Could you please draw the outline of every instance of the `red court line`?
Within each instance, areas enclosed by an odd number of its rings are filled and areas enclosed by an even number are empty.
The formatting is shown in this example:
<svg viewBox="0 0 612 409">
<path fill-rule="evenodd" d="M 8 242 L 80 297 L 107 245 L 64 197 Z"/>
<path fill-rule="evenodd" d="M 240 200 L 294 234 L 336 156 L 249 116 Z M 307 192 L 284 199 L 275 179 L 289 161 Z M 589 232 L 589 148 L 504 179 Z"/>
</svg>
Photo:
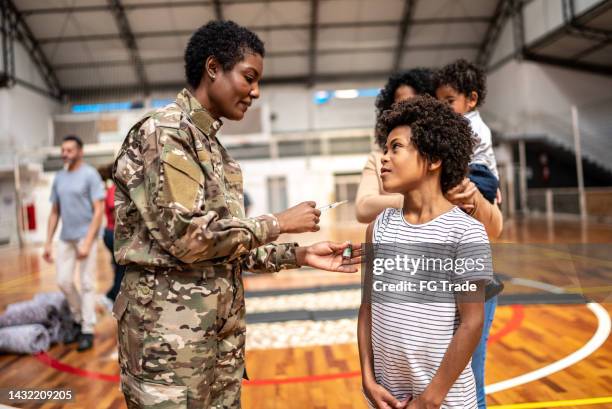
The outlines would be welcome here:
<svg viewBox="0 0 612 409">
<path fill-rule="evenodd" d="M 119 375 L 112 375 L 91 371 L 86 370 L 68 365 L 61 362 L 55 359 L 50 356 L 45 352 L 41 352 L 35 355 L 34 355 L 40 362 L 57 370 L 79 376 L 98 380 L 102 380 L 112 382 L 119 382 L 120 378 Z"/>
<path fill-rule="evenodd" d="M 524 309 L 523 305 L 512 305 L 512 311 L 513 313 L 510 319 L 502 329 L 495 333 L 490 335 L 486 344 L 489 345 L 498 341 L 505 336 L 511 332 L 517 330 L 521 325 L 524 318 Z"/>
<path fill-rule="evenodd" d="M 361 371 L 354 371 L 341 373 L 282 378 L 260 379 L 247 380 L 243 381 L 243 386 L 262 386 L 286 384 L 318 382 L 331 380 L 352 378 L 361 376 Z M 60 371 L 82 377 L 118 383 L 120 379 L 119 375 L 111 375 L 82 369 L 65 364 L 51 357 L 46 352 L 42 352 L 35 355 L 35 358 L 44 364 Z M 511 318 L 502 329 L 489 337 L 488 344 L 496 342 L 511 332 L 519 328 L 524 320 L 524 309 L 522 305 L 511 305 L 513 313 Z"/>
</svg>

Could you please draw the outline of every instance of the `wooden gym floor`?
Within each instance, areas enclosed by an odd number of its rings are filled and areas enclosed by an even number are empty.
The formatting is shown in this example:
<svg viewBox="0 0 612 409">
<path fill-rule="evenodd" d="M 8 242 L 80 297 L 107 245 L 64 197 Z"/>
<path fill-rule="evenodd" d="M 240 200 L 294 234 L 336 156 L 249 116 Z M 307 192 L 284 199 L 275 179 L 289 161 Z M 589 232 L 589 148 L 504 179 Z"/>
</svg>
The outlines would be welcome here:
<svg viewBox="0 0 612 409">
<path fill-rule="evenodd" d="M 612 227 L 564 222 L 547 223 L 542 220 L 509 222 L 499 243 L 534 243 L 537 251 L 528 251 L 514 244 L 508 244 L 496 259 L 496 269 L 508 280 L 492 327 L 486 366 L 486 382 L 489 388 L 488 403 L 490 408 L 513 409 L 568 407 L 581 408 L 612 408 L 612 340 L 609 336 L 612 307 Z M 313 339 L 304 343 L 282 333 L 282 325 L 270 321 L 287 321 L 283 316 L 299 298 L 313 291 L 322 291 L 318 299 L 325 305 L 327 290 L 351 293 L 360 283 L 360 274 L 346 275 L 299 269 L 274 275 L 244 277 L 248 293 L 247 308 L 264 310 L 250 315 L 247 349 L 247 367 L 251 381 L 243 387 L 243 408 L 366 408 L 360 390 L 358 350 L 352 337 L 354 314 L 330 304 L 326 311 L 313 311 L 316 323 L 300 317 L 295 325 L 312 328 L 316 336 L 331 331 L 331 342 L 319 344 Z M 77 353 L 74 346 L 55 345 L 45 354 L 34 356 L 0 355 L 0 388 L 70 388 L 77 398 L 71 403 L 40 403 L 18 404 L 0 400 L 0 406 L 59 408 L 125 408 L 117 381 L 118 371 L 114 319 L 100 307 L 95 346 L 90 352 Z M 10 303 L 29 299 L 38 292 L 56 291 L 54 268 L 40 258 L 41 248 L 33 247 L 20 252 L 15 249 L 0 249 L 0 312 Z M 340 229 L 326 229 L 316 234 L 284 238 L 306 244 L 321 239 L 361 241 L 365 226 L 353 226 Z M 98 261 L 98 290 L 103 293 L 111 281 L 111 270 L 106 250 L 100 242 Z M 566 252 L 575 243 L 589 243 L 589 249 L 577 255 Z M 264 311 L 269 299 L 279 303 L 281 311 Z M 569 296 L 579 289 L 594 302 L 585 302 L 581 297 Z M 279 339 L 273 347 L 265 347 L 268 335 Z M 516 270 L 525 269 L 518 281 Z M 337 338 L 344 330 L 349 338 Z M 257 301 L 262 296 L 266 296 L 266 303 Z M 588 274 L 576 273 L 582 267 Z"/>
</svg>

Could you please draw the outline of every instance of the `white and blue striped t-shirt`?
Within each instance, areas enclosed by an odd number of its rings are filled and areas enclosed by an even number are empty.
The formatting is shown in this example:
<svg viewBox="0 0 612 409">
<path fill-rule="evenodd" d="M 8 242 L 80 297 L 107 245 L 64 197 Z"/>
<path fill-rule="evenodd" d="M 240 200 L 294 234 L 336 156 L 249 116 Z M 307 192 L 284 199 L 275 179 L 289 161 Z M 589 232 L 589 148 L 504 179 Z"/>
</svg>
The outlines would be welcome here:
<svg viewBox="0 0 612 409">
<path fill-rule="evenodd" d="M 451 293 L 451 297 L 440 302 L 403 302 L 391 299 L 384 302 L 373 300 L 371 304 L 372 317 L 371 330 L 375 380 L 399 400 L 420 395 L 431 382 L 439 367 L 460 322 L 456 303 Z M 391 248 L 395 245 L 420 244 L 430 248 L 442 245 L 450 247 L 468 243 L 489 249 L 488 239 L 483 225 L 455 206 L 449 211 L 426 223 L 417 225 L 406 222 L 401 209 L 387 209 L 377 217 L 374 227 L 372 240 L 375 248 Z M 441 408 L 477 408 L 475 381 L 469 362 L 446 396 Z M 492 274 L 490 260 L 485 270 L 468 274 L 463 279 L 488 281 Z M 409 280 L 409 273 L 403 272 Z"/>
</svg>

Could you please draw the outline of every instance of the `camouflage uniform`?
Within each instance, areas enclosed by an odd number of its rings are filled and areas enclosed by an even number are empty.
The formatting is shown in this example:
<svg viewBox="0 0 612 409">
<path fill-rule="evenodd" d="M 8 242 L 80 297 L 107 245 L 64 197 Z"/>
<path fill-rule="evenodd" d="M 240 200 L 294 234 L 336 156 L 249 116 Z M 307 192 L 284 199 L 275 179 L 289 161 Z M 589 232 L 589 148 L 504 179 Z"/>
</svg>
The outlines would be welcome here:
<svg viewBox="0 0 612 409">
<path fill-rule="evenodd" d="M 130 130 L 115 161 L 114 176 L 117 187 L 115 198 L 116 223 L 115 232 L 115 257 L 120 264 L 128 265 L 113 311 L 118 323 L 121 384 L 129 407 L 166 408 L 239 408 L 241 380 L 244 373 L 245 320 L 244 292 L 241 273 L 244 268 L 254 272 L 276 272 L 283 268 L 296 268 L 295 244 L 268 244 L 279 236 L 278 222 L 272 214 L 248 219 L 244 216 L 241 169 L 215 137 L 221 123 L 210 116 L 186 89 L 178 94 L 177 101 L 146 116 Z"/>
</svg>

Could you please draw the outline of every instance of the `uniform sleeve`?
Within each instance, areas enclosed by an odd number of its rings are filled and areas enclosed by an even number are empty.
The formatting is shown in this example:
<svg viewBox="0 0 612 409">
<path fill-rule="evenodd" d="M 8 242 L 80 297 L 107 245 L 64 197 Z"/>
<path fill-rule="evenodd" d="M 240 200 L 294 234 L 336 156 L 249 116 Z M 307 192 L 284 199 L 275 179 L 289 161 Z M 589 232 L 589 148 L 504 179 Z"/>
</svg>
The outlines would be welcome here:
<svg viewBox="0 0 612 409">
<path fill-rule="evenodd" d="M 243 270 L 255 273 L 273 273 L 285 269 L 299 268 L 296 258 L 295 248 L 299 245 L 296 243 L 285 243 L 277 244 L 271 243 L 251 250 L 244 258 L 242 262 Z"/>
<path fill-rule="evenodd" d="M 127 188 L 128 195 L 143 219 L 148 231 L 154 240 L 167 252 L 181 261 L 189 264 L 211 260 L 221 263 L 241 257 L 251 250 L 264 245 L 276 239 L 280 232 L 277 219 L 271 215 L 242 219 L 226 216 L 222 218 L 215 210 L 205 211 L 198 201 L 203 199 L 206 181 L 190 147 L 191 136 L 185 130 L 158 126 L 152 117 L 144 123 L 137 132 L 130 133 L 120 152 L 116 162 L 115 179 Z"/>
<path fill-rule="evenodd" d="M 363 170 L 356 198 L 356 217 L 359 222 L 366 223 L 373 221 L 380 212 L 387 208 L 398 208 L 403 206 L 403 196 L 394 194 L 386 194 L 381 191 L 379 177 L 376 165 L 376 155 L 371 153 Z"/>
</svg>

